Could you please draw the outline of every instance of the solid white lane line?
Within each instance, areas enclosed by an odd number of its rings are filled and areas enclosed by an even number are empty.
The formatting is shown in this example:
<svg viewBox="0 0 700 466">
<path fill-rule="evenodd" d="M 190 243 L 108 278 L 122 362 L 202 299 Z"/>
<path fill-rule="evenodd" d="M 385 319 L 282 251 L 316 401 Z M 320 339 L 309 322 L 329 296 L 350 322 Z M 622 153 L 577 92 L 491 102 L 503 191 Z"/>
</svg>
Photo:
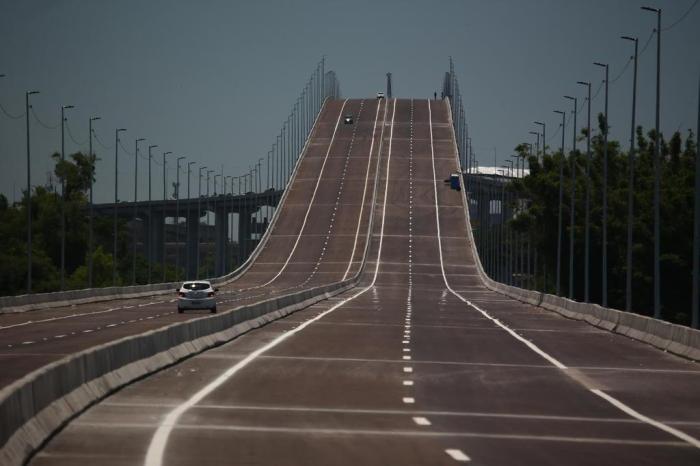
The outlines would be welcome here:
<svg viewBox="0 0 700 466">
<path fill-rule="evenodd" d="M 461 462 L 469 462 L 470 458 L 460 450 L 458 449 L 446 449 L 445 452 L 449 456 L 456 461 Z"/>
<path fill-rule="evenodd" d="M 150 442 L 144 462 L 144 466 L 162 466 L 164 454 L 169 436 L 182 414 L 210 394 L 238 372 L 249 364 L 259 356 L 270 349 L 275 347 L 287 339 L 346 303 L 360 296 L 372 288 L 376 282 L 381 259 L 386 216 L 386 210 L 390 169 L 396 100 L 394 100 L 386 173 L 386 180 L 382 211 L 382 218 L 376 264 L 372 281 L 368 286 L 351 296 L 339 302 L 334 306 L 286 333 L 279 336 L 267 344 L 251 353 L 246 357 L 232 366 L 219 376 L 169 413 L 160 423 Z"/>
<path fill-rule="evenodd" d="M 313 206 L 318 189 L 321 182 L 327 161 L 342 117 L 344 108 L 347 103 L 347 99 L 345 99 L 340 109 L 332 135 L 328 147 L 327 151 L 320 169 L 320 172 L 310 200 L 300 229 L 293 246 L 283 265 L 277 273 L 268 281 L 262 284 L 248 289 L 257 289 L 262 288 L 272 283 L 284 272 L 293 256 L 305 229 L 310 212 Z"/>
<path fill-rule="evenodd" d="M 523 343 L 534 352 L 542 357 L 559 369 L 566 369 L 566 366 L 556 359 L 542 350 L 533 343 L 525 339 L 497 319 L 475 305 L 451 288 L 446 275 L 442 248 L 440 228 L 439 208 L 437 190 L 437 181 L 435 163 L 432 124 L 432 115 L 430 107 L 430 103 L 428 103 L 428 111 L 430 126 L 430 141 L 433 175 L 433 182 L 435 202 L 435 214 L 437 229 L 438 246 L 441 269 L 444 283 L 446 287 L 452 294 L 508 332 L 512 336 Z M 688 443 L 696 448 L 700 448 L 700 440 L 672 427 L 643 415 L 617 399 L 607 394 L 600 390 L 592 389 L 591 391 L 607 401 L 612 405 L 629 415 L 680 439 Z"/>
<path fill-rule="evenodd" d="M 381 106 L 381 100 L 377 107 L 374 125 L 372 133 L 372 139 L 369 151 L 369 158 L 366 172 L 365 181 L 360 211 L 358 218 L 358 223 L 356 231 L 352 250 L 347 268 L 341 280 L 344 281 L 347 277 L 350 271 L 355 253 L 362 221 L 363 210 L 364 208 L 368 185 L 369 176 L 372 158 L 373 146 L 374 146 L 376 129 L 378 118 L 379 110 Z M 381 135 L 383 133 L 385 124 L 388 105 L 385 102 L 384 107 L 384 112 Z M 379 159 L 381 154 L 377 153 L 377 170 L 374 176 L 379 176 Z"/>
</svg>

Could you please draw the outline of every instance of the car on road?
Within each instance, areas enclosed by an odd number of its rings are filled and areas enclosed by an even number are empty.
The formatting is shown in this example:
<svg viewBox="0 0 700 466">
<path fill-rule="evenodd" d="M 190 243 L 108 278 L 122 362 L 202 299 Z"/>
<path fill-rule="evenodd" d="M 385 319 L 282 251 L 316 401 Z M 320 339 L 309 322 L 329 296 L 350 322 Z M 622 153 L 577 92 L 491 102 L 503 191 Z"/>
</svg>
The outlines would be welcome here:
<svg viewBox="0 0 700 466">
<path fill-rule="evenodd" d="M 352 114 L 346 114 L 344 117 L 344 124 L 353 124 L 354 119 Z"/>
<path fill-rule="evenodd" d="M 210 281 L 198 280 L 196 281 L 187 281 L 183 283 L 181 287 L 177 289 L 178 299 L 177 303 L 178 313 L 182 313 L 186 310 L 203 309 L 208 309 L 212 314 L 217 312 L 215 296 L 219 288 L 213 288 Z"/>
<path fill-rule="evenodd" d="M 384 92 L 377 92 L 377 96 L 376 94 L 377 99 L 384 99 L 385 97 L 385 96 Z"/>
</svg>

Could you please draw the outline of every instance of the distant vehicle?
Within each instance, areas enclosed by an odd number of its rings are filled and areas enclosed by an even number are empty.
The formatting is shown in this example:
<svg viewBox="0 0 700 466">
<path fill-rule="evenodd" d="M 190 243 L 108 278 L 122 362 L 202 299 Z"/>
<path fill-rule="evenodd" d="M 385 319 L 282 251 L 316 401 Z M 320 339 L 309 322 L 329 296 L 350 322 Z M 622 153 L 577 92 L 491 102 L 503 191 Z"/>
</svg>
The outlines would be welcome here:
<svg viewBox="0 0 700 466">
<path fill-rule="evenodd" d="M 460 190 L 461 190 L 461 186 L 460 179 L 461 175 L 457 172 L 450 174 L 450 185 L 451 189 Z"/>
<path fill-rule="evenodd" d="M 216 301 L 214 297 L 219 288 L 213 288 L 209 281 L 190 281 L 184 282 L 181 287 L 176 290 L 178 295 L 178 313 L 183 313 L 184 310 L 193 309 L 208 309 L 212 313 L 217 313 Z"/>
<path fill-rule="evenodd" d="M 354 120 L 354 119 L 352 114 L 346 114 L 344 117 L 344 124 L 353 124 Z"/>
<path fill-rule="evenodd" d="M 384 99 L 385 97 L 385 96 L 384 92 L 377 92 L 377 99 Z"/>
</svg>

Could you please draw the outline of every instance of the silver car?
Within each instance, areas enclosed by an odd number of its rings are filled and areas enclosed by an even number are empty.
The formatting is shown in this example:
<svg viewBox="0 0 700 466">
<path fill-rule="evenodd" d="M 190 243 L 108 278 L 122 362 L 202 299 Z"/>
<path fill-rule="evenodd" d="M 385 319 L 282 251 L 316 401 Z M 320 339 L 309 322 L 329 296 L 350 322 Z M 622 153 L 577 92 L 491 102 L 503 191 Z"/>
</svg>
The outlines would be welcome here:
<svg viewBox="0 0 700 466">
<path fill-rule="evenodd" d="M 218 292 L 218 288 L 213 288 L 209 281 L 189 281 L 184 283 L 181 287 L 176 290 L 178 294 L 178 313 L 182 313 L 185 309 L 208 309 L 212 314 L 217 312 L 215 296 L 216 292 Z"/>
</svg>

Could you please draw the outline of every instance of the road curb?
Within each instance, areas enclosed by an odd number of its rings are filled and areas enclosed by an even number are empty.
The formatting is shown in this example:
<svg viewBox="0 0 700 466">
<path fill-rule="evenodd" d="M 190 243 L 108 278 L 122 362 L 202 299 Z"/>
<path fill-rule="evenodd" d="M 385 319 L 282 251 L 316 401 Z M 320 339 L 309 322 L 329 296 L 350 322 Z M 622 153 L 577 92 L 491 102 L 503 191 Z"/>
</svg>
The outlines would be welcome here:
<svg viewBox="0 0 700 466">
<path fill-rule="evenodd" d="M 251 305 L 241 306 L 219 314 L 174 324 L 138 335 L 127 337 L 82 351 L 38 369 L 0 391 L 0 465 L 21 465 L 54 434 L 72 419 L 97 401 L 132 382 L 212 347 L 225 343 L 244 333 L 343 292 L 355 286 L 359 277 L 263 301 Z"/>
</svg>

